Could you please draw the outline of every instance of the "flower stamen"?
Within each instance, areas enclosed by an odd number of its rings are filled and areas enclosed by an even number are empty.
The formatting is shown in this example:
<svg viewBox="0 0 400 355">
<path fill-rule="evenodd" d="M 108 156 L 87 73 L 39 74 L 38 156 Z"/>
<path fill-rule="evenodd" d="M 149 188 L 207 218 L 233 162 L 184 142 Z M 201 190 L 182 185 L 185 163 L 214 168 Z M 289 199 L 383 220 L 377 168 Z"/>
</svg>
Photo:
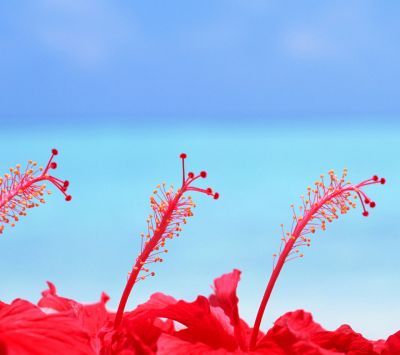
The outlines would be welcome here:
<svg viewBox="0 0 400 355">
<path fill-rule="evenodd" d="M 311 245 L 311 240 L 310 235 L 315 233 L 316 229 L 326 230 L 326 222 L 331 223 L 333 220 L 338 219 L 338 213 L 345 214 L 350 210 L 350 207 L 355 208 L 356 204 L 351 199 L 359 199 L 363 208 L 362 216 L 369 216 L 366 204 L 373 209 L 376 205 L 363 190 L 363 187 L 374 184 L 384 184 L 386 180 L 375 175 L 371 178 L 363 181 L 357 184 L 352 184 L 345 179 L 347 175 L 347 169 L 344 169 L 341 178 L 338 178 L 332 169 L 328 172 L 330 180 L 329 185 L 325 183 L 323 174 L 320 180 L 315 182 L 315 188 L 308 187 L 306 199 L 301 195 L 302 204 L 299 208 L 300 212 L 298 216 L 294 207 L 295 206 L 291 205 L 293 215 L 291 231 L 286 233 L 281 225 L 282 232 L 281 243 L 279 254 L 273 254 L 273 270 L 258 311 L 250 341 L 250 350 L 254 350 L 257 340 L 259 329 L 264 312 L 276 281 L 282 268 L 285 263 L 304 256 L 298 248 Z"/>
<path fill-rule="evenodd" d="M 120 325 L 125 307 L 130 293 L 133 287 L 137 282 L 155 274 L 143 265 L 147 265 L 159 262 L 163 262 L 163 259 L 158 255 L 169 252 L 165 248 L 167 240 L 179 237 L 182 230 L 182 225 L 187 223 L 187 218 L 193 216 L 192 209 L 196 207 L 191 197 L 185 193 L 192 191 L 203 193 L 216 199 L 220 196 L 210 188 L 205 189 L 193 186 L 192 183 L 198 179 L 207 177 L 207 173 L 204 170 L 197 175 L 189 171 L 186 178 L 185 169 L 185 164 L 186 154 L 182 153 L 180 157 L 182 161 L 182 186 L 175 191 L 172 185 L 167 191 L 164 183 L 157 186 L 150 198 L 150 205 L 153 212 L 149 216 L 147 220 L 147 234 L 141 233 L 141 246 L 140 253 L 136 260 L 121 298 L 115 320 L 114 325 L 115 330 Z M 145 272 L 144 276 L 139 273 Z"/>
<path fill-rule="evenodd" d="M 57 168 L 57 163 L 53 161 L 54 156 L 58 154 L 57 149 L 52 149 L 52 154 L 45 168 L 38 167 L 36 162 L 29 160 L 24 171 L 21 170 L 21 165 L 17 164 L 14 168 L 9 168 L 9 173 L 5 174 L 3 178 L 0 177 L 0 234 L 3 232 L 5 224 L 10 224 L 13 228 L 20 217 L 27 215 L 26 209 L 33 208 L 45 203 L 44 197 L 46 186 L 43 182 L 48 181 L 58 188 L 64 196 L 66 201 L 70 201 L 72 197 L 66 193 L 69 183 L 67 180 L 62 180 L 50 175 L 49 170 Z M 47 190 L 47 194 L 50 195 L 51 191 Z"/>
</svg>

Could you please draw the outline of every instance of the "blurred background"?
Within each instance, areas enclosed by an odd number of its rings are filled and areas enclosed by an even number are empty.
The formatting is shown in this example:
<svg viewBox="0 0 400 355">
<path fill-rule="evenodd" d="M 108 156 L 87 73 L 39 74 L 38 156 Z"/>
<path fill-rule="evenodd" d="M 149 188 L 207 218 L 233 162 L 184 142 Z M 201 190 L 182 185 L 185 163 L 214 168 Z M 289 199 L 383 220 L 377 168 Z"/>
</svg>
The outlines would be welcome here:
<svg viewBox="0 0 400 355">
<path fill-rule="evenodd" d="M 208 170 L 209 176 L 203 187 L 212 186 L 222 195 L 219 201 L 192 195 L 199 204 L 179 240 L 170 241 L 165 263 L 152 268 L 157 276 L 135 286 L 128 308 L 132 308 L 158 291 L 191 301 L 199 294 L 208 295 L 214 278 L 237 267 L 243 272 L 238 291 L 242 318 L 252 324 L 272 266 L 272 254 L 280 248 L 280 223 L 291 224 L 290 203 L 299 203 L 299 196 L 323 173 L 348 167 L 350 181 L 358 182 L 375 174 L 386 176 L 386 186 L 373 186 L 367 191 L 378 204 L 366 219 L 358 208 L 316 235 L 304 258 L 286 264 L 270 301 L 263 323 L 264 331 L 284 312 L 301 308 L 312 312 L 316 320 L 330 330 L 345 322 L 369 338 L 385 338 L 399 329 L 399 229 L 397 223 L 399 190 L 400 118 L 399 71 L 400 47 L 399 3 L 395 1 L 310 1 L 226 0 L 193 2 L 181 1 L 94 1 L 40 0 L 0 3 L 0 113 L 1 169 L 5 174 L 10 166 L 33 159 L 45 165 L 52 147 L 59 148 L 57 176 L 70 180 L 73 200 L 67 204 L 59 193 L 49 197 L 47 204 L 33 211 L 13 229 L 7 226 L 0 240 L 0 300 L 9 302 L 18 297 L 36 302 L 48 279 L 54 282 L 62 295 L 84 302 L 96 302 L 103 290 L 111 296 L 110 309 L 115 309 L 140 246 L 140 232 L 145 229 L 151 191 L 161 182 L 180 184 L 180 152 L 187 152 L 189 170 Z"/>
</svg>

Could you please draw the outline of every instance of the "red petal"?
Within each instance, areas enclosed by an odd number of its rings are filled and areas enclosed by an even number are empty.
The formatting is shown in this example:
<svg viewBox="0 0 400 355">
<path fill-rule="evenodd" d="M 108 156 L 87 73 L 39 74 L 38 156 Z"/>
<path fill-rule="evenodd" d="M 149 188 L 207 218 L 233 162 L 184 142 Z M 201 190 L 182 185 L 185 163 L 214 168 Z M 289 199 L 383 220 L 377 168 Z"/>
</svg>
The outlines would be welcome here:
<svg viewBox="0 0 400 355">
<path fill-rule="evenodd" d="M 256 348 L 261 349 L 266 344 L 273 342 L 286 352 L 295 355 L 303 355 L 332 354 L 343 353 L 351 355 L 371 354 L 378 354 L 374 350 L 374 343 L 367 340 L 359 334 L 355 332 L 347 325 L 343 325 L 334 331 L 325 331 L 319 324 L 314 322 L 310 313 L 300 310 L 287 313 L 278 319 Z"/>
<path fill-rule="evenodd" d="M 312 335 L 311 340 L 316 344 L 325 349 L 333 351 L 342 352 L 352 355 L 361 354 L 374 354 L 373 347 L 372 343 L 366 339 L 360 334 L 353 331 L 351 327 L 347 325 L 343 325 L 334 331 L 323 331 Z"/>
<path fill-rule="evenodd" d="M 42 354 L 95 354 L 90 346 L 90 339 L 80 328 L 79 324 L 74 320 L 59 314 L 52 314 L 48 315 L 42 312 L 39 308 L 28 302 L 17 299 L 10 305 L 2 306 L 0 313 L 0 353 L 9 355 Z"/>
<path fill-rule="evenodd" d="M 394 334 L 388 337 L 384 348 L 382 352 L 382 355 L 400 354 L 400 331 L 399 331 Z"/>
<path fill-rule="evenodd" d="M 238 304 L 239 300 L 236 293 L 241 273 L 239 270 L 235 269 L 230 273 L 225 274 L 214 280 L 214 294 L 209 296 L 210 305 L 222 308 L 227 316 L 228 316 L 235 331 L 235 337 L 243 350 L 250 335 L 251 331 L 246 323 L 239 318 Z"/>
<path fill-rule="evenodd" d="M 158 341 L 157 355 L 172 355 L 170 354 L 178 355 L 219 355 L 234 354 L 233 352 L 229 352 L 223 349 L 216 350 L 209 346 L 205 344 L 199 343 L 193 343 L 185 341 L 176 337 L 165 334 L 162 334 Z"/>
<path fill-rule="evenodd" d="M 214 280 L 214 294 L 209 296 L 210 305 L 215 306 L 222 308 L 227 316 L 231 319 L 232 325 L 236 325 L 239 321 L 238 304 L 238 298 L 236 294 L 236 291 L 240 277 L 241 272 L 235 269 L 230 273 L 225 274 L 218 278 Z"/>
<path fill-rule="evenodd" d="M 285 350 L 289 351 L 293 345 L 295 343 L 300 340 L 308 340 L 313 333 L 324 330 L 319 324 L 314 322 L 311 314 L 302 310 L 298 310 L 296 311 L 286 313 L 275 321 L 274 325 L 260 342 L 258 346 L 262 347 L 264 343 L 273 341 L 281 346 Z"/>
<path fill-rule="evenodd" d="M 149 346 L 146 343 L 142 338 L 133 332 L 126 333 L 125 330 L 120 328 L 118 331 L 110 331 L 105 333 L 103 340 L 103 345 L 99 353 L 103 355 L 134 355 L 141 354 L 145 355 L 149 354 L 154 354 L 153 349 Z"/>
<path fill-rule="evenodd" d="M 183 340 L 193 343 L 203 343 L 214 349 L 223 348 L 229 350 L 233 350 L 237 348 L 237 343 L 234 337 L 229 335 L 211 309 L 207 298 L 200 296 L 192 303 L 181 301 L 177 302 L 172 298 L 155 294 L 149 302 L 139 307 L 134 311 L 124 317 L 125 320 L 134 319 L 138 321 L 140 317 L 156 319 L 156 317 L 167 318 L 183 324 L 186 328 L 175 333 L 175 335 Z"/>
<path fill-rule="evenodd" d="M 38 305 L 43 308 L 48 308 L 59 312 L 72 311 L 77 308 L 81 307 L 81 304 L 71 299 L 66 298 L 58 296 L 56 292 L 56 288 L 54 284 L 49 281 L 47 282 L 49 289 L 42 292 L 42 298 L 39 300 Z"/>
<path fill-rule="evenodd" d="M 98 350 L 101 346 L 101 342 L 99 333 L 103 330 L 103 328 L 110 325 L 114 318 L 114 315 L 106 310 L 106 304 L 109 299 L 108 295 L 102 293 L 100 301 L 94 304 L 84 305 L 74 300 L 58 296 L 54 285 L 50 282 L 48 282 L 49 289 L 42 292 L 42 297 L 37 304 L 41 307 L 57 311 L 64 315 L 76 320 L 82 328 L 90 336 L 93 349 Z"/>
<path fill-rule="evenodd" d="M 157 340 L 162 332 L 174 333 L 174 326 L 171 320 L 164 321 L 157 319 L 153 312 L 155 312 L 177 302 L 173 297 L 167 296 L 161 293 L 157 293 L 152 295 L 147 302 L 139 306 L 133 311 L 124 313 L 123 319 L 119 328 L 115 331 L 108 332 L 104 333 L 103 345 L 105 353 L 109 352 L 114 354 L 129 348 L 133 349 L 138 354 L 156 351 L 157 347 Z"/>
<path fill-rule="evenodd" d="M 163 309 L 170 305 L 176 304 L 177 300 L 170 296 L 165 295 L 159 292 L 151 295 L 149 300 L 143 304 L 139 305 L 136 309 L 131 312 L 125 312 L 125 319 L 133 319 L 143 317 L 147 317 L 149 313 L 159 309 Z"/>
</svg>

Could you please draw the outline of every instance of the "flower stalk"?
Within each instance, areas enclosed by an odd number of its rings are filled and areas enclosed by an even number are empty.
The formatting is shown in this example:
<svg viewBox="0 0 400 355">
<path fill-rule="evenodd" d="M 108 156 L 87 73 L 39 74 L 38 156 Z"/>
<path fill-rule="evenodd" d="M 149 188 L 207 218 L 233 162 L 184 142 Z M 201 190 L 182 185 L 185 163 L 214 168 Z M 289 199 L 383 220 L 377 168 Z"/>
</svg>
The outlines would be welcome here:
<svg viewBox="0 0 400 355">
<path fill-rule="evenodd" d="M 114 329 L 117 329 L 120 325 L 126 304 L 133 287 L 136 283 L 150 276 L 155 276 L 155 272 L 150 272 L 148 265 L 152 263 L 163 262 L 162 254 L 169 252 L 165 247 L 167 239 L 172 239 L 179 236 L 179 234 L 182 230 L 182 224 L 186 224 L 186 219 L 193 215 L 192 210 L 195 206 L 191 196 L 185 196 L 187 192 L 194 191 L 206 194 L 211 196 L 215 199 L 219 199 L 219 194 L 210 188 L 205 189 L 196 187 L 191 184 L 200 178 L 206 178 L 207 174 L 204 170 L 197 175 L 192 172 L 185 174 L 185 164 L 186 154 L 183 152 L 180 156 L 182 163 L 182 184 L 180 188 L 174 191 L 172 186 L 167 190 L 165 184 L 159 185 L 150 198 L 150 202 L 153 212 L 147 220 L 147 233 L 141 233 L 141 252 L 137 258 L 129 277 L 121 298 L 114 323 Z"/>
<path fill-rule="evenodd" d="M 363 209 L 362 215 L 366 217 L 369 215 L 366 205 L 373 209 L 376 205 L 363 190 L 364 187 L 375 184 L 384 184 L 386 180 L 375 175 L 371 178 L 356 184 L 352 184 L 345 180 L 348 171 L 345 168 L 340 179 L 336 176 L 333 170 L 329 171 L 330 182 L 328 186 L 325 184 L 323 175 L 321 175 L 321 180 L 315 182 L 315 188 L 308 187 L 306 197 L 301 196 L 302 204 L 299 208 L 300 213 L 297 215 L 292 204 L 293 214 L 293 220 L 291 232 L 285 233 L 282 225 L 282 231 L 281 246 L 279 254 L 273 254 L 274 262 L 273 270 L 268 283 L 258 310 L 253 329 L 250 341 L 250 350 L 254 350 L 256 346 L 259 330 L 263 315 L 275 284 L 284 264 L 289 261 L 294 259 L 304 257 L 298 248 L 304 246 L 310 246 L 311 240 L 310 235 L 315 233 L 317 228 L 324 230 L 326 229 L 326 222 L 331 222 L 338 217 L 338 213 L 345 214 L 350 210 L 350 207 L 355 208 L 356 204 L 351 199 L 359 199 Z M 275 265 L 275 258 L 279 258 L 278 259 Z"/>
</svg>

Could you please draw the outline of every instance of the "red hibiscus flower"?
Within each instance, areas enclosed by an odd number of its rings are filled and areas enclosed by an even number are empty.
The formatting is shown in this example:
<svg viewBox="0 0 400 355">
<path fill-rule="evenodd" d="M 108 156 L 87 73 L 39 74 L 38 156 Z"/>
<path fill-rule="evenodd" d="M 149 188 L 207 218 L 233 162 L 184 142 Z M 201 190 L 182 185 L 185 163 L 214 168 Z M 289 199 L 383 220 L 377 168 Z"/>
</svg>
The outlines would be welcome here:
<svg viewBox="0 0 400 355">
<path fill-rule="evenodd" d="M 220 355 L 225 354 L 264 354 L 323 355 L 344 354 L 357 355 L 400 354 L 400 332 L 395 333 L 385 341 L 369 341 L 354 331 L 347 325 L 343 325 L 334 331 L 327 331 L 314 321 L 311 314 L 301 310 L 287 313 L 279 318 L 271 329 L 264 335 L 260 332 L 256 348 L 250 352 L 248 348 L 252 329 L 240 318 L 236 291 L 240 276 L 240 271 L 235 270 L 222 276 L 214 280 L 214 292 L 210 297 L 198 296 L 194 302 L 177 301 L 172 297 L 157 293 L 152 295 L 149 300 L 132 311 L 124 313 L 120 327 L 115 330 L 113 324 L 115 314 L 106 310 L 107 295 L 103 294 L 99 303 L 86 305 L 57 295 L 54 285 L 49 283 L 49 289 L 43 292 L 39 307 L 17 298 L 11 305 L 0 302 L 0 354 L 119 354 L 123 355 L 144 354 L 194 354 Z"/>
</svg>

